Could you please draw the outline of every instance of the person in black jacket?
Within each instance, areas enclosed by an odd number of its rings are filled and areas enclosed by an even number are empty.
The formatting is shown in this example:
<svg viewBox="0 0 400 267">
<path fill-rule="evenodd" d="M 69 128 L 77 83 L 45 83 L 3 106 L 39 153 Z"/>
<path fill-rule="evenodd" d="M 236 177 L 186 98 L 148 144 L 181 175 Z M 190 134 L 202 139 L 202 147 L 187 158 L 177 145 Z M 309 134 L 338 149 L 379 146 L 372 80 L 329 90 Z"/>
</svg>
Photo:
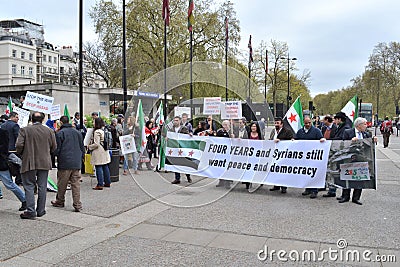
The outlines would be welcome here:
<svg viewBox="0 0 400 267">
<path fill-rule="evenodd" d="M 372 137 L 371 133 L 370 133 L 366 131 L 367 127 L 367 121 L 365 118 L 359 117 L 354 121 L 354 128 L 346 130 L 343 135 L 343 140 L 349 140 L 356 141 L 360 139 L 370 138 Z M 359 205 L 363 205 L 360 201 L 362 190 L 361 188 L 354 188 L 353 192 L 352 201 L 354 203 Z M 339 198 L 339 203 L 344 203 L 349 201 L 350 199 L 351 188 L 345 188 L 343 189 L 342 190 L 342 195 L 340 199 Z M 377 142 L 377 138 L 376 135 L 373 139 L 375 143 Z"/>
<path fill-rule="evenodd" d="M 270 140 L 275 140 L 273 141 L 278 142 L 281 140 L 290 140 L 293 138 L 293 134 L 291 130 L 286 129 L 284 126 L 283 119 L 280 117 L 276 117 L 274 121 L 274 125 L 275 127 L 271 132 L 269 139 Z M 287 192 L 287 187 L 283 186 L 274 186 L 268 190 L 273 191 L 275 191 L 281 189 L 281 193 L 283 193 L 283 194 Z"/>
<path fill-rule="evenodd" d="M 325 138 L 330 140 L 343 140 L 343 137 L 344 131 L 352 128 L 346 123 L 347 121 L 347 117 L 345 113 L 343 112 L 338 112 L 334 117 L 335 121 L 336 122 L 332 124 L 331 131 L 329 137 L 330 138 L 326 138 L 325 134 L 327 130 L 328 129 L 323 129 L 322 132 Z M 324 194 L 323 197 L 335 197 L 337 188 L 335 186 L 331 185 L 329 187 L 328 193 Z M 329 120 L 327 117 L 327 125 L 329 124 Z"/>
<path fill-rule="evenodd" d="M 25 194 L 21 189 L 19 186 L 14 183 L 10 174 L 8 165 L 7 164 L 7 160 L 9 152 L 8 148 L 9 146 L 9 141 L 8 132 L 5 130 L 0 128 L 0 179 L 6 188 L 14 193 L 15 196 L 20 200 L 22 204 L 20 209 L 18 210 L 23 212 L 26 208 L 26 203 Z M 1 187 L 0 190 L 0 194 L 2 197 L 1 192 Z"/>
<path fill-rule="evenodd" d="M 79 212 L 82 208 L 82 204 L 80 200 L 80 189 L 81 169 L 82 159 L 85 153 L 82 136 L 81 133 L 72 127 L 67 116 L 60 117 L 61 127 L 59 131 L 56 135 L 57 147 L 55 154 L 58 160 L 57 182 L 58 190 L 55 201 L 51 201 L 51 204 L 55 207 L 64 207 L 65 199 L 65 193 L 69 182 L 71 184 L 73 203 L 74 211 Z"/>
</svg>

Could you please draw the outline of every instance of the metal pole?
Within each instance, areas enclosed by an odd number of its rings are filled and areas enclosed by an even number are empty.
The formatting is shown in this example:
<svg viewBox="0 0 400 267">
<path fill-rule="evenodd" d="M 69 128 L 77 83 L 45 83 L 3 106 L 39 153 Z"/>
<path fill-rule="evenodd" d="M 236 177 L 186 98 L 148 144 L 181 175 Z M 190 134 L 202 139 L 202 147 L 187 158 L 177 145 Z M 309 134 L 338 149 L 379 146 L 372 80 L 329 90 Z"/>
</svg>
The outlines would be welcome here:
<svg viewBox="0 0 400 267">
<path fill-rule="evenodd" d="M 287 80 L 288 78 L 287 84 L 288 82 L 287 91 L 287 110 L 289 109 L 290 101 L 289 103 L 290 93 L 290 61 L 289 52 L 287 58 L 287 64 L 288 62 L 287 66 L 288 70 L 287 71 Z"/>
<path fill-rule="evenodd" d="M 83 109 L 83 0 L 80 0 L 79 3 L 79 99 L 80 125 L 80 129 L 82 132 L 83 128 L 83 116 L 84 118 Z"/>
<path fill-rule="evenodd" d="M 378 77 L 378 84 L 377 99 L 377 120 L 379 123 L 379 101 L 380 85 L 380 77 Z"/>
<path fill-rule="evenodd" d="M 264 103 L 267 103 L 266 99 L 267 97 L 267 65 L 268 67 L 267 56 L 268 50 L 266 50 L 266 56 L 265 69 L 265 73 L 264 88 Z"/>
<path fill-rule="evenodd" d="M 167 111 L 167 74 L 166 70 L 167 66 L 167 24 L 165 19 L 164 21 L 164 107 L 163 105 L 164 110 L 164 114 L 165 120 L 166 120 L 168 116 Z"/>
<path fill-rule="evenodd" d="M 192 121 L 194 117 L 193 96 L 193 79 L 192 75 L 193 71 L 192 69 L 193 67 L 192 63 L 193 59 L 193 33 L 194 32 L 190 31 L 190 98 L 191 116 Z"/>
<path fill-rule="evenodd" d="M 127 76 L 126 57 L 126 25 L 125 8 L 126 10 L 125 0 L 123 0 L 123 44 L 122 49 L 123 49 L 122 53 L 123 61 L 123 108 L 123 113 L 126 114 L 127 108 L 127 79 L 126 74 Z"/>
<path fill-rule="evenodd" d="M 226 85 L 225 100 L 228 101 L 228 39 L 226 35 L 225 52 L 225 81 L 226 79 L 225 83 Z M 226 18 L 225 19 L 226 21 Z"/>
<path fill-rule="evenodd" d="M 248 79 L 248 97 L 250 103 L 251 95 L 250 88 L 251 72 L 251 63 L 249 59 L 248 68 L 249 72 Z M 250 104 L 249 102 L 248 104 Z"/>
</svg>

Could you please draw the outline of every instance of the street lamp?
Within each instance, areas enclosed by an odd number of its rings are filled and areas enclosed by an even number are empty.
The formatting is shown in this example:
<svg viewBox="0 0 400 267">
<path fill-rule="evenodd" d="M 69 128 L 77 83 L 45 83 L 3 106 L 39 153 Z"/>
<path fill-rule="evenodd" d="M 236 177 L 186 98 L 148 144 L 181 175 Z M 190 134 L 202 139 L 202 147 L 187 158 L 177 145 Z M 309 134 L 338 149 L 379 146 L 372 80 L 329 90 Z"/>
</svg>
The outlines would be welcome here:
<svg viewBox="0 0 400 267">
<path fill-rule="evenodd" d="M 290 58 L 289 54 L 289 52 L 287 57 L 281 57 L 280 59 L 288 60 L 287 61 L 287 82 L 288 86 L 287 91 L 287 110 L 289 109 L 290 101 L 293 98 L 290 95 L 290 61 L 293 61 L 298 59 L 296 58 Z"/>
<path fill-rule="evenodd" d="M 375 78 L 376 77 L 372 77 L 371 80 L 377 80 L 377 95 L 376 104 L 377 102 L 376 107 L 376 112 L 375 117 L 376 115 L 376 120 L 375 124 L 377 128 L 378 127 L 379 121 L 379 99 L 380 85 L 380 81 L 379 77 Z"/>
</svg>

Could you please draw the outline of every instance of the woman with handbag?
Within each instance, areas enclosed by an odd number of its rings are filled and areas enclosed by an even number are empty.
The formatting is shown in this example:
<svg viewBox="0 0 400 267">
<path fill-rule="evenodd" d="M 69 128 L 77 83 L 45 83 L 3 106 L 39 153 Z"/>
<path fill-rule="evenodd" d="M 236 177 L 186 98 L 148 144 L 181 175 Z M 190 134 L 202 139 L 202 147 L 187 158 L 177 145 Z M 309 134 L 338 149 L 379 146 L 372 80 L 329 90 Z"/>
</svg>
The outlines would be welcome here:
<svg viewBox="0 0 400 267">
<path fill-rule="evenodd" d="M 91 165 L 95 166 L 97 181 L 97 185 L 92 189 L 97 190 L 103 190 L 103 187 L 110 187 L 111 182 L 110 177 L 110 173 L 108 165 L 111 161 L 111 158 L 109 152 L 103 148 L 104 138 L 105 138 L 104 129 L 105 125 L 104 121 L 100 118 L 96 118 L 94 122 L 94 129 L 92 137 L 89 144 L 89 150 L 93 152 L 91 152 Z"/>
<path fill-rule="evenodd" d="M 16 197 L 20 200 L 22 204 L 18 211 L 22 211 L 26 210 L 26 203 L 25 194 L 18 185 L 16 185 L 12 179 L 9 169 L 8 163 L 9 147 L 9 138 L 8 131 L 0 128 L 0 158 L 1 156 L 0 165 L 0 179 L 8 190 L 12 191 Z M 1 188 L 0 190 L 0 196 L 1 194 Z"/>
</svg>

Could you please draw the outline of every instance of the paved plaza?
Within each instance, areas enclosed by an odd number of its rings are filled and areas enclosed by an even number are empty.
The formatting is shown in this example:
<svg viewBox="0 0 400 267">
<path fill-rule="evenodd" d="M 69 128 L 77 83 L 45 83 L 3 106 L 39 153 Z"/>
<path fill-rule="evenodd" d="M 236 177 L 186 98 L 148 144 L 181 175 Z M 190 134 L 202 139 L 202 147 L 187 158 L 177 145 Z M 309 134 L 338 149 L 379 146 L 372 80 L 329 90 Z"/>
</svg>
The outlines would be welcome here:
<svg viewBox="0 0 400 267">
<path fill-rule="evenodd" d="M 73 212 L 71 192 L 67 191 L 65 208 L 53 208 L 49 202 L 55 199 L 55 193 L 47 192 L 46 216 L 32 220 L 20 220 L 18 209 L 20 204 L 13 194 L 3 187 L 4 198 L 0 200 L 0 266 L 215 266 L 265 266 L 269 265 L 294 266 L 400 266 L 400 215 L 399 211 L 400 195 L 400 137 L 392 136 L 388 148 L 383 148 L 380 134 L 376 154 L 378 173 L 378 190 L 364 190 L 361 199 L 362 207 L 351 202 L 340 204 L 333 198 L 322 198 L 322 191 L 315 200 L 301 195 L 302 189 L 288 188 L 287 194 L 267 190 L 272 186 L 264 186 L 250 194 L 241 183 L 231 190 L 215 188 L 217 180 L 194 176 L 192 184 L 187 183 L 184 174 L 180 186 L 170 185 L 175 174 L 143 171 L 138 175 L 123 176 L 120 168 L 120 180 L 102 191 L 91 190 L 97 180 L 85 174 L 81 186 L 82 213 Z M 331 250 L 360 252 L 360 261 L 332 258 L 322 252 Z M 301 257 L 305 249 L 323 257 L 322 261 L 294 260 L 296 250 Z M 375 261 L 380 257 L 384 260 L 391 260 L 396 257 L 397 263 Z M 279 259 L 277 255 L 279 250 L 287 253 Z M 56 170 L 51 170 L 51 178 L 56 179 Z M 272 252 L 273 259 L 264 256 Z"/>
</svg>

